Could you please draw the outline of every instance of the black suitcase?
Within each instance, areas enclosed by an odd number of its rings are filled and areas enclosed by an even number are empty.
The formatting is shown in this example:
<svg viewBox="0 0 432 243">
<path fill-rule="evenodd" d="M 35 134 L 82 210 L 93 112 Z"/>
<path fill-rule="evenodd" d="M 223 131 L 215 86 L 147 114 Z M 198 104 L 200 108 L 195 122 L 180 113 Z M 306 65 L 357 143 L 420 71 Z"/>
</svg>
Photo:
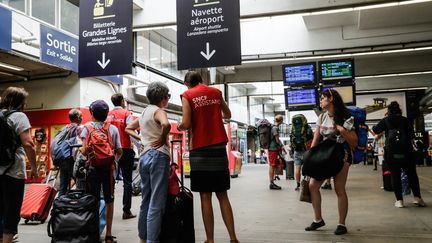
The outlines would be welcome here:
<svg viewBox="0 0 432 243">
<path fill-rule="evenodd" d="M 286 161 L 286 179 L 289 180 L 293 180 L 294 178 L 294 161 Z"/>
<path fill-rule="evenodd" d="M 53 207 L 47 229 L 48 235 L 52 238 L 51 243 L 96 243 L 100 241 L 99 236 L 99 213 L 98 202 L 94 196 L 87 194 L 82 191 L 71 191 L 66 194 L 61 196 L 54 200 Z"/>
<path fill-rule="evenodd" d="M 180 166 L 181 170 L 180 185 L 180 191 L 176 196 L 168 195 L 165 213 L 163 217 L 160 238 L 160 243 L 195 243 L 194 217 L 193 202 L 193 195 L 191 191 L 184 186 L 184 174 L 182 166 Z M 174 143 L 180 143 L 180 154 L 182 154 L 182 140 L 173 140 L 171 143 L 171 154 L 173 157 L 173 147 Z M 182 156 L 180 156 L 179 161 L 182 161 Z"/>
</svg>

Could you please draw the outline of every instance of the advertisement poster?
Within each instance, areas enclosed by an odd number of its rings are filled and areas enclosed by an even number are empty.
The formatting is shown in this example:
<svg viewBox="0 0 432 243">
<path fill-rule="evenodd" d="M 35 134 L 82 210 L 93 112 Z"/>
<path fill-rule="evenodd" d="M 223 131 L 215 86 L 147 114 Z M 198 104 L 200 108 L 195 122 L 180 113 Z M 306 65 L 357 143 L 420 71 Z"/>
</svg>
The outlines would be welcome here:
<svg viewBox="0 0 432 243">
<path fill-rule="evenodd" d="M 387 106 L 393 101 L 397 101 L 399 104 L 403 114 L 403 116 L 407 116 L 406 105 L 405 92 L 395 92 L 393 93 L 382 93 L 363 95 L 357 95 L 357 106 L 366 109 L 367 116 L 367 120 L 380 120 L 385 117 L 387 110 Z"/>
</svg>

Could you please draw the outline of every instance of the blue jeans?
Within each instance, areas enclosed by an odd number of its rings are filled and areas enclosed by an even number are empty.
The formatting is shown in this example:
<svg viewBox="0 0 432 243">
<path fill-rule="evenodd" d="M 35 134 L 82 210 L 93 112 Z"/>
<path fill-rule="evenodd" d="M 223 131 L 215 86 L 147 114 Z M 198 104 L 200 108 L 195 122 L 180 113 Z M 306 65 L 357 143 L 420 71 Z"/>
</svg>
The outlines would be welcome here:
<svg viewBox="0 0 432 243">
<path fill-rule="evenodd" d="M 138 224 L 139 237 L 149 243 L 158 243 L 163 214 L 165 209 L 168 188 L 169 168 L 169 163 L 170 159 L 168 155 L 156 150 L 151 149 L 140 157 L 140 165 L 139 170 L 141 178 L 142 200 Z"/>
</svg>

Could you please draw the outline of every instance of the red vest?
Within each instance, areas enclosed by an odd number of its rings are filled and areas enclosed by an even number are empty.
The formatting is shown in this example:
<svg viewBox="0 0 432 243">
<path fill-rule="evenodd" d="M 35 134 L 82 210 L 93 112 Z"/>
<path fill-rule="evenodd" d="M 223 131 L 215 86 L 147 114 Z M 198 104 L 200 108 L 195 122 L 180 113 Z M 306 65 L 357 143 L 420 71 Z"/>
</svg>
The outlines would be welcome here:
<svg viewBox="0 0 432 243">
<path fill-rule="evenodd" d="M 228 138 L 224 126 L 222 119 L 221 106 L 221 102 L 223 102 L 221 91 L 215 88 L 206 86 L 202 84 L 199 84 L 180 95 L 187 99 L 191 107 L 192 113 L 192 126 L 190 130 L 191 134 L 190 142 L 190 150 L 228 142 Z"/>
<path fill-rule="evenodd" d="M 113 125 L 117 127 L 119 132 L 121 143 L 122 148 L 130 149 L 132 148 L 129 133 L 128 135 L 125 131 L 127 118 L 131 115 L 131 113 L 125 109 L 120 109 L 116 108 L 109 112 L 107 120 L 109 122 Z"/>
</svg>

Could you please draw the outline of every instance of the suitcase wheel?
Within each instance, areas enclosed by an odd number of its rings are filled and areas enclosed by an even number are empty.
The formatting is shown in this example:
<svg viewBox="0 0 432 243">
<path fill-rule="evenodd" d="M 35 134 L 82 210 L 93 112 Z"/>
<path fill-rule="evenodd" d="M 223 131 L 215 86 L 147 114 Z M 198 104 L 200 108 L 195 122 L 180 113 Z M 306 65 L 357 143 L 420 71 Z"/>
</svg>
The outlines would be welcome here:
<svg viewBox="0 0 432 243">
<path fill-rule="evenodd" d="M 24 223 L 27 224 L 28 224 L 29 220 L 30 219 L 25 219 Z"/>
<path fill-rule="evenodd" d="M 44 224 L 46 221 L 46 219 L 42 219 L 44 220 L 41 220 L 41 224 Z"/>
</svg>

